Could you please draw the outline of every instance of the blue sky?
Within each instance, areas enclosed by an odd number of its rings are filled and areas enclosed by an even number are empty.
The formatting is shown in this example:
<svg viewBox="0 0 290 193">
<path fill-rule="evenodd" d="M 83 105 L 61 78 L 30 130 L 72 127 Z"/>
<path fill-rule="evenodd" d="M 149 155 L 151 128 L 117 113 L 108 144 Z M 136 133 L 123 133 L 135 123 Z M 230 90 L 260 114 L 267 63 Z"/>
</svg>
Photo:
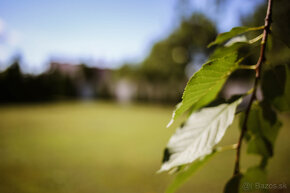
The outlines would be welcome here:
<svg viewBox="0 0 290 193">
<path fill-rule="evenodd" d="M 143 59 L 149 51 L 152 43 L 169 34 L 176 25 L 177 12 L 176 9 L 176 0 L 149 0 L 145 1 L 127 0 L 34 0 L 0 0 L 0 65 L 4 66 L 15 53 L 21 53 L 25 66 L 25 71 L 30 72 L 40 71 L 44 69 L 46 64 L 51 57 L 73 60 L 88 60 L 103 61 L 111 67 L 113 67 L 127 61 L 139 61 Z M 236 25 L 239 25 L 239 14 L 245 15 L 253 11 L 255 6 L 264 0 L 228 0 L 224 10 L 219 10 L 219 15 L 212 4 L 214 0 L 192 0 L 190 10 L 198 11 L 206 13 L 211 19 L 217 22 L 219 31 L 225 31 Z"/>
</svg>

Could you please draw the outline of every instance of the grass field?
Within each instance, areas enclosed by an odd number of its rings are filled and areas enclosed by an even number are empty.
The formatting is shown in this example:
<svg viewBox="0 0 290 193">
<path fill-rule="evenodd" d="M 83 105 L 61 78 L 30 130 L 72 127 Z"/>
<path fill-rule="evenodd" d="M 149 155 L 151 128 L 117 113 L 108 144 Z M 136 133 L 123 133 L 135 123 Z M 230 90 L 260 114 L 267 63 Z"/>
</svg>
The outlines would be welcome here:
<svg viewBox="0 0 290 193">
<path fill-rule="evenodd" d="M 173 178 L 167 174 L 155 174 L 159 168 L 163 149 L 175 128 L 165 128 L 165 124 L 169 121 L 173 107 L 167 107 L 155 105 L 136 105 L 124 106 L 113 103 L 101 102 L 70 102 L 64 103 L 24 105 L 12 105 L 0 107 L 0 193 L 159 193 L 163 192 Z M 232 175 L 235 151 L 228 151 L 220 154 L 213 158 L 205 167 L 201 168 L 179 192 L 216 193 L 222 192 L 225 183 Z M 289 143 L 290 125 L 289 116 L 281 116 L 285 123 L 279 135 L 275 152 L 275 157 L 270 161 L 269 170 L 269 183 L 286 183 L 290 186 L 290 174 L 289 164 L 290 158 Z M 238 136 L 237 121 L 228 131 L 221 144 L 231 144 L 237 142 Z M 255 156 L 242 156 L 242 163 L 244 167 L 258 160 Z"/>
</svg>

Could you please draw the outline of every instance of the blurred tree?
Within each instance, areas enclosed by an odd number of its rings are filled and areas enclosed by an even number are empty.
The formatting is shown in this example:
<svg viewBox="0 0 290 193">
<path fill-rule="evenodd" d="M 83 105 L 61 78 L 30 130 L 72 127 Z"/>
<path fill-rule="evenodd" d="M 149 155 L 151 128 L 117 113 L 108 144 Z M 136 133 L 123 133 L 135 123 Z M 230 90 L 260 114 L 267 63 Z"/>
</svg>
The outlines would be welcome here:
<svg viewBox="0 0 290 193">
<path fill-rule="evenodd" d="M 194 70 L 197 70 L 210 54 L 212 50 L 206 48 L 209 43 L 214 40 L 217 34 L 216 26 L 208 19 L 203 15 L 199 13 L 195 13 L 189 17 L 189 12 L 192 12 L 191 1 L 185 0 L 178 0 L 176 5 L 178 20 L 180 21 L 180 25 L 166 38 L 156 43 L 152 48 L 148 56 L 141 64 L 140 70 L 133 70 L 133 67 L 129 65 L 120 69 L 120 74 L 135 74 L 135 78 L 139 80 L 140 87 L 143 87 L 143 90 L 158 90 L 163 93 L 163 99 L 171 95 L 170 99 L 180 99 L 181 94 L 188 77 L 189 77 L 193 74 Z M 246 45 L 239 48 L 239 54 L 252 53 L 244 59 L 244 64 L 252 65 L 256 63 L 259 52 L 258 46 L 252 48 Z M 233 78 L 238 79 L 252 79 L 255 73 L 251 73 L 247 70 L 238 70 L 234 75 L 229 78 L 230 82 Z M 224 7 L 231 1 L 227 0 L 212 0 L 213 6 L 220 7 Z M 173 94 L 169 94 L 169 90 L 176 87 L 176 92 Z M 145 89 L 146 84 L 153 85 L 153 88 Z M 260 14 L 263 18 L 266 10 L 265 10 Z M 264 19 L 257 18 L 257 21 L 263 21 Z M 253 26 L 258 25 L 255 23 L 248 25 Z M 150 99 L 151 95 L 146 97 Z"/>
<path fill-rule="evenodd" d="M 195 53 L 201 51 L 208 54 L 209 50 L 203 49 L 215 38 L 217 33 L 214 24 L 210 21 L 202 14 L 194 14 L 189 18 L 183 20 L 178 28 L 167 38 L 161 41 L 156 43 L 153 47 L 149 55 L 143 62 L 141 65 L 141 73 L 144 79 L 155 82 L 161 82 L 176 81 L 178 82 L 186 80 L 185 71 L 186 66 L 194 59 Z"/>
<path fill-rule="evenodd" d="M 45 73 L 40 75 L 36 75 L 22 74 L 20 67 L 20 57 L 16 57 L 11 65 L 4 71 L 0 73 L 0 91 L 1 93 L 0 98 L 0 102 L 30 102 L 48 100 L 56 99 L 65 97 L 68 98 L 76 97 L 76 86 L 73 81 L 69 76 L 65 75 L 60 72 L 56 70 Z"/>
<path fill-rule="evenodd" d="M 114 75 L 116 76 L 114 77 L 118 79 L 126 77 L 128 79 L 138 79 L 139 75 L 139 66 L 136 64 L 124 63 L 126 64 L 124 64 L 117 70 L 116 71 Z"/>
<path fill-rule="evenodd" d="M 20 57 L 16 57 L 14 60 L 14 61 L 4 72 L 0 74 L 0 92 L 1 90 L 0 100 L 5 101 L 10 101 L 8 100 L 16 101 L 20 101 L 22 98 L 23 93 L 24 89 L 23 86 L 24 82 L 22 76 L 19 63 L 20 63 Z"/>
<path fill-rule="evenodd" d="M 128 64 L 121 67 L 116 73 L 117 77 L 124 78 L 124 77 L 135 80 L 134 84 L 138 84 L 137 95 L 137 100 L 146 100 L 162 102 L 175 102 L 180 99 L 184 87 L 188 78 L 186 71 L 189 66 L 192 67 L 200 57 L 201 54 L 206 59 L 211 51 L 210 49 L 206 49 L 206 46 L 215 39 L 217 32 L 215 25 L 202 14 L 196 13 L 189 17 L 184 16 L 179 26 L 166 38 L 154 44 L 147 58 L 139 65 L 134 65 Z M 195 69 L 199 68 L 201 66 L 196 66 Z"/>
</svg>

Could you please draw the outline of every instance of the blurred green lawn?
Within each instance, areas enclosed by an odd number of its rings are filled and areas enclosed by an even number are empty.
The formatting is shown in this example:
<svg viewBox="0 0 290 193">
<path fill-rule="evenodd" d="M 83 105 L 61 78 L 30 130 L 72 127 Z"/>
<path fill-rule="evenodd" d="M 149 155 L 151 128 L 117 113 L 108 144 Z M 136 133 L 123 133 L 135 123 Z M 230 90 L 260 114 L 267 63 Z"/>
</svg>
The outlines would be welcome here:
<svg viewBox="0 0 290 193">
<path fill-rule="evenodd" d="M 169 129 L 165 127 L 170 118 L 173 107 L 154 105 L 146 105 L 138 104 L 126 106 L 107 102 L 69 102 L 60 103 L 25 105 L 8 105 L 0 107 L 0 193 L 158 193 L 162 193 L 173 178 L 167 174 L 155 174 L 160 166 L 163 150 L 170 136 L 175 131 L 174 127 Z M 205 167 L 201 168 L 179 192 L 217 193 L 222 191 L 225 183 L 232 175 L 234 160 L 234 151 L 229 151 L 220 154 L 213 158 Z M 285 123 L 279 135 L 275 152 L 275 157 L 270 161 L 269 174 L 269 183 L 286 183 L 290 185 L 289 163 L 290 159 L 289 142 L 289 116 L 281 116 Z M 236 142 L 238 138 L 237 121 L 228 131 L 221 144 L 231 144 Z M 243 167 L 253 164 L 258 159 L 254 156 L 242 156 Z"/>
</svg>

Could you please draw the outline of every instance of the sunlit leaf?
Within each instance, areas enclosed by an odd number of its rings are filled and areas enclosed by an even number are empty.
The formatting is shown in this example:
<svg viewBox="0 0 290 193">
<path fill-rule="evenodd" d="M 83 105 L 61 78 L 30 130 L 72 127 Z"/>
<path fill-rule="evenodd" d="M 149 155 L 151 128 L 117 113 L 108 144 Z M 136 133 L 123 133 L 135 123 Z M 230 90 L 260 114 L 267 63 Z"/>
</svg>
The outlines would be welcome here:
<svg viewBox="0 0 290 193">
<path fill-rule="evenodd" d="M 170 139 L 166 149 L 165 154 L 166 159 L 163 159 L 164 162 L 160 170 L 160 171 L 166 171 L 178 166 L 191 163 L 196 160 L 213 152 L 213 148 L 222 138 L 226 130 L 232 122 L 234 118 L 235 114 L 236 108 L 241 101 L 241 99 L 239 99 L 229 104 L 222 104 L 214 107 L 210 107 L 204 108 L 199 111 L 192 113 L 188 119 L 176 132 Z"/>
<path fill-rule="evenodd" d="M 234 52 L 224 57 L 212 60 L 204 64 L 202 68 L 192 76 L 187 85 L 183 94 L 182 101 L 178 106 L 173 115 L 171 123 L 174 122 L 172 121 L 190 108 L 192 112 L 193 112 L 208 104 L 215 99 L 229 75 L 236 69 L 238 68 L 238 64 L 236 62 L 237 57 L 237 53 Z"/>
<path fill-rule="evenodd" d="M 229 47 L 220 47 L 215 50 L 212 55 L 211 53 L 210 59 L 220 58 L 231 53 L 236 51 L 240 48 L 244 46 L 246 46 L 249 44 L 246 42 L 237 42 L 235 43 Z"/>
<path fill-rule="evenodd" d="M 255 31 L 264 29 L 264 26 L 256 27 L 247 27 L 243 26 L 245 27 L 238 27 L 232 28 L 232 30 L 228 32 L 222 33 L 217 36 L 216 40 L 208 45 L 208 47 L 212 47 L 211 46 L 223 43 L 228 40 L 238 35 L 251 31 Z"/>
<path fill-rule="evenodd" d="M 197 160 L 190 165 L 189 166 L 188 168 L 183 171 L 180 171 L 176 176 L 174 180 L 169 186 L 166 190 L 166 192 L 164 193 L 173 193 L 183 184 L 191 177 L 193 173 L 194 173 L 208 161 L 218 152 L 216 151 L 211 151 L 213 152 L 209 154 L 204 157 L 205 158 L 199 159 Z"/>
<path fill-rule="evenodd" d="M 240 36 L 236 37 L 235 37 L 230 40 L 223 46 L 217 47 L 214 51 L 212 55 L 211 53 L 210 59 L 219 58 L 223 56 L 227 55 L 230 53 L 237 51 L 242 47 L 248 46 L 257 42 L 260 40 L 261 40 L 262 36 L 260 35 L 254 38 L 249 40 L 244 36 L 241 36 L 245 38 L 240 38 Z"/>
<path fill-rule="evenodd" d="M 247 42 L 248 41 L 246 37 L 247 36 L 241 35 L 243 36 L 237 36 L 230 39 L 224 46 L 226 47 L 230 47 L 236 43 Z"/>
<path fill-rule="evenodd" d="M 173 193 L 182 185 L 189 180 L 190 177 L 200 168 L 209 161 L 212 157 L 218 153 L 229 150 L 233 150 L 237 148 L 237 144 L 233 144 L 233 145 L 218 147 L 217 147 L 209 154 L 199 159 L 198 159 L 191 164 L 189 165 L 185 165 L 178 168 L 178 171 L 172 183 L 167 188 L 165 193 Z"/>
</svg>

